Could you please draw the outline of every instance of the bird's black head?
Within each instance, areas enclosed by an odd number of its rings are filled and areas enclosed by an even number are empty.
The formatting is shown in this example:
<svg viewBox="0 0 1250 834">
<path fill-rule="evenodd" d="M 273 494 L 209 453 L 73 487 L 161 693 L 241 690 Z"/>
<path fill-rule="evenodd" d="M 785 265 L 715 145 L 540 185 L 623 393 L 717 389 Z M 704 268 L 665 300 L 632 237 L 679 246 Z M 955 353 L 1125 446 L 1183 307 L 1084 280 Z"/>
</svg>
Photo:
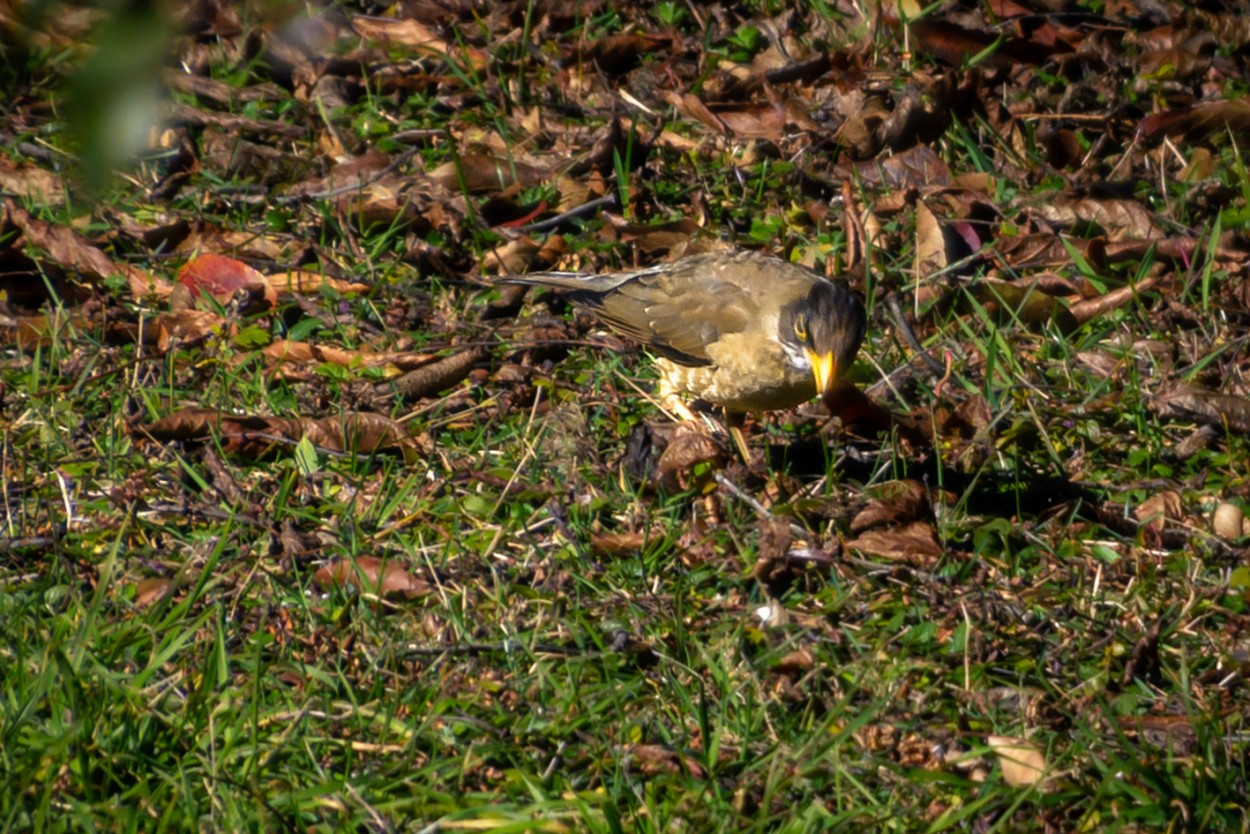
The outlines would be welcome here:
<svg viewBox="0 0 1250 834">
<path fill-rule="evenodd" d="M 866 314 L 860 301 L 843 285 L 821 280 L 814 285 L 808 294 L 783 308 L 779 324 L 779 336 L 789 356 L 811 366 L 818 394 L 825 394 L 852 364 L 864 337 L 866 325 Z"/>
</svg>

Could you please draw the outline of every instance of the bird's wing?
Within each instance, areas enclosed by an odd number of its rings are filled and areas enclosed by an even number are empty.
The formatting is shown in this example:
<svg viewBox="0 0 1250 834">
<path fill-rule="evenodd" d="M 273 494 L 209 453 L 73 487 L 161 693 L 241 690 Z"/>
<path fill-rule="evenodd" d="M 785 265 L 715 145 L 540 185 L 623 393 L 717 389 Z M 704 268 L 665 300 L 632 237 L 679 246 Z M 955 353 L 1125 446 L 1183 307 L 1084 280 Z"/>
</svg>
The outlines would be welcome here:
<svg viewBox="0 0 1250 834">
<path fill-rule="evenodd" d="M 667 358 L 684 365 L 706 365 L 712 362 L 707 347 L 727 333 L 743 331 L 752 323 L 754 304 L 748 293 L 735 284 L 704 274 L 695 275 L 681 270 L 638 274 L 599 298 L 592 308 L 603 320 Z"/>
<path fill-rule="evenodd" d="M 743 270 L 738 263 L 750 264 L 759 257 L 749 253 L 730 260 L 714 253 L 634 271 L 599 275 L 561 272 L 537 273 L 506 278 L 507 282 L 544 286 L 566 291 L 570 300 L 592 311 L 612 327 L 677 363 L 694 366 L 712 364 L 706 347 L 726 334 L 740 332 L 775 316 L 783 300 L 775 287 L 742 280 Z M 802 285 L 816 279 L 795 266 L 796 275 L 804 275 Z"/>
</svg>

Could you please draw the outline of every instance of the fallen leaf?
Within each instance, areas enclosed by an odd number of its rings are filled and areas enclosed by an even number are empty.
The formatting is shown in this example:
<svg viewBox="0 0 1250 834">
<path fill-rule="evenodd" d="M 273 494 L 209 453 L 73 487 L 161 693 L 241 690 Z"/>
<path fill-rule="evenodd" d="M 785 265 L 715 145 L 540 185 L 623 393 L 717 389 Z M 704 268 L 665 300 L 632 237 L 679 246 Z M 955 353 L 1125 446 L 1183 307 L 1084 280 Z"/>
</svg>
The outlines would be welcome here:
<svg viewBox="0 0 1250 834">
<path fill-rule="evenodd" d="M 932 511 L 926 486 L 918 481 L 909 480 L 884 483 L 871 489 L 873 496 L 867 505 L 855 515 L 850 524 L 850 531 L 857 534 L 875 527 L 903 524 L 932 517 Z"/>
<path fill-rule="evenodd" d="M 375 387 L 375 393 L 381 396 L 387 396 L 394 392 L 408 401 L 432 396 L 459 383 L 467 377 L 474 366 L 483 356 L 481 349 L 471 349 L 447 357 L 431 363 Z"/>
<path fill-rule="evenodd" d="M 1045 756 L 1037 747 L 1027 740 L 1011 737 L 989 736 L 986 741 L 998 758 L 1004 781 L 1012 787 L 1046 789 L 1044 782 L 1047 766 Z"/>
<path fill-rule="evenodd" d="M 1144 139 L 1153 140 L 1165 137 L 1180 137 L 1186 141 L 1201 141 L 1217 135 L 1232 135 L 1234 141 L 1244 142 L 1250 134 L 1250 98 L 1201 102 L 1190 107 L 1176 108 L 1147 116 L 1138 123 L 1138 132 Z"/>
<path fill-rule="evenodd" d="M 190 441 L 207 439 L 218 434 L 226 451 L 247 458 L 261 459 L 284 449 L 293 450 L 296 443 L 305 437 L 322 449 L 342 453 L 399 452 L 407 459 L 421 453 L 421 440 L 409 436 L 403 425 L 380 414 L 368 412 L 353 412 L 320 418 L 248 416 L 225 415 L 213 409 L 193 408 L 179 411 L 135 430 L 134 435 L 160 441 Z"/>
<path fill-rule="evenodd" d="M 367 284 L 334 278 L 317 273 L 304 270 L 293 270 L 266 275 L 266 279 L 278 294 L 295 293 L 309 294 L 319 292 L 323 287 L 327 287 L 340 294 L 354 293 L 367 294 L 372 288 Z"/>
<path fill-rule="evenodd" d="M 628 747 L 625 751 L 628 760 L 637 767 L 642 774 L 649 776 L 665 774 L 672 775 L 688 775 L 696 779 L 706 778 L 706 772 L 702 766 L 690 756 L 684 755 L 662 745 L 654 744 L 636 744 Z"/>
<path fill-rule="evenodd" d="M 661 455 L 657 465 L 661 485 L 667 490 L 676 491 L 705 486 L 711 478 L 712 471 L 723 467 L 728 458 L 725 449 L 709 434 L 695 423 L 680 423 L 670 442 Z"/>
<path fill-rule="evenodd" d="M 933 524 L 927 521 L 916 521 L 898 528 L 868 530 L 844 545 L 849 549 L 859 552 L 865 556 L 904 563 L 919 567 L 929 567 L 945 553 L 937 539 Z"/>
<path fill-rule="evenodd" d="M 37 200 L 52 206 L 59 206 L 64 204 L 66 196 L 62 178 L 43 168 L 28 162 L 17 163 L 4 154 L 0 154 L 0 192 L 7 192 L 15 194 L 25 200 Z"/>
<path fill-rule="evenodd" d="M 161 598 L 169 588 L 171 583 L 169 579 L 156 577 L 141 580 L 136 583 L 133 603 L 136 608 L 144 608 Z"/>
<path fill-rule="evenodd" d="M 389 598 L 401 597 L 407 599 L 414 599 L 430 593 L 431 589 L 428 583 L 406 571 L 398 561 L 390 559 L 385 560 L 372 556 L 365 555 L 349 559 L 338 559 L 322 567 L 314 574 L 313 581 L 323 592 L 349 587 L 356 587 L 362 592 Z"/>
<path fill-rule="evenodd" d="M 1222 394 L 1184 382 L 1176 382 L 1164 388 L 1150 400 L 1150 406 L 1161 419 L 1184 419 L 1212 425 L 1221 429 L 1225 428 L 1242 435 L 1250 433 L 1250 399 Z"/>
<path fill-rule="evenodd" d="M 1170 522 L 1174 523 L 1182 520 L 1184 516 L 1182 500 L 1180 494 L 1174 491 L 1169 490 L 1152 495 L 1140 503 L 1134 510 L 1134 517 L 1145 526 L 1158 530 L 1162 529 Z"/>
<path fill-rule="evenodd" d="M 218 304 L 224 305 L 242 298 L 246 300 L 240 309 L 247 310 L 259 305 L 264 309 L 271 309 L 277 305 L 277 295 L 265 277 L 255 269 L 236 259 L 217 254 L 209 253 L 193 258 L 185 264 L 178 274 L 178 284 L 188 290 L 191 300 L 204 296 L 212 297 Z M 171 309 L 186 309 L 181 302 L 177 304 L 171 299 Z"/>
<path fill-rule="evenodd" d="M 18 228 L 22 233 L 25 244 L 41 250 L 56 264 L 94 285 L 114 275 L 124 276 L 135 300 L 150 297 L 165 298 L 172 292 L 172 285 L 132 265 L 115 262 L 100 249 L 90 243 L 69 226 L 53 224 L 37 219 L 21 208 L 10 198 L 0 200 L 0 238 L 9 223 Z"/>
<path fill-rule="evenodd" d="M 914 269 L 917 280 L 922 280 L 939 273 L 945 268 L 948 262 L 946 254 L 946 241 L 940 224 L 932 210 L 922 200 L 916 204 L 915 235 L 916 240 Z"/>
</svg>

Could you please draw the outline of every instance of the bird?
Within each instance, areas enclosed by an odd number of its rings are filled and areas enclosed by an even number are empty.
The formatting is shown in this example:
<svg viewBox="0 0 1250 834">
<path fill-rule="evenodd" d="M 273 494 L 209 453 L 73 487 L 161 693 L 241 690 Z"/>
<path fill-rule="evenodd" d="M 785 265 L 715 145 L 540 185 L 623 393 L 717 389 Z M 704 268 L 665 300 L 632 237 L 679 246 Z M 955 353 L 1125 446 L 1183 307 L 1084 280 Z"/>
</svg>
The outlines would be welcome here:
<svg viewBox="0 0 1250 834">
<path fill-rule="evenodd" d="M 542 272 L 507 276 L 502 281 L 563 291 L 567 298 L 622 334 L 639 342 L 656 355 L 661 401 L 687 419 L 694 417 L 682 397 L 721 407 L 730 415 L 790 408 L 831 391 L 853 363 L 865 335 L 866 315 L 862 303 L 848 287 L 786 260 L 752 250 L 714 250 L 639 269 L 613 273 Z"/>
</svg>

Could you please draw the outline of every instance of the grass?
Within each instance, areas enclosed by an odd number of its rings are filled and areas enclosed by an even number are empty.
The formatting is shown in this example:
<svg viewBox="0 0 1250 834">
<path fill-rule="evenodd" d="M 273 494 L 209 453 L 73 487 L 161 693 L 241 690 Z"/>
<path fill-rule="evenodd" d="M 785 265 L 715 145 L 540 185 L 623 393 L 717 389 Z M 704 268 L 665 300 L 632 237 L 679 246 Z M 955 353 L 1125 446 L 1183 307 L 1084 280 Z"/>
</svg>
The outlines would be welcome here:
<svg viewBox="0 0 1250 834">
<path fill-rule="evenodd" d="M 819 85 L 786 83 L 818 128 L 789 125 L 778 139 L 742 141 L 716 134 L 643 89 L 714 90 L 758 107 L 763 98 L 726 84 L 719 62 L 767 56 L 763 6 L 720 9 L 727 18 L 668 3 L 642 15 L 606 8 L 559 31 L 533 7 L 517 18 L 485 16 L 456 30 L 495 61 L 487 67 L 398 47 L 360 60 L 401 67 L 414 88 L 389 87 L 379 72 L 342 112 L 317 107 L 283 87 L 278 100 L 233 104 L 233 112 L 308 127 L 301 139 L 253 137 L 327 168 L 330 129 L 398 156 L 420 143 L 400 178 L 388 183 L 412 212 L 371 225 L 357 199 L 245 200 L 257 185 L 205 154 L 174 197 L 152 197 L 174 163 L 158 153 L 93 202 L 5 198 L 65 230 L 75 229 L 116 260 L 171 278 L 195 247 L 149 245 L 121 224 L 124 215 L 142 228 L 185 218 L 213 251 L 368 281 L 370 292 L 285 296 L 276 310 L 240 315 L 227 302 L 203 338 L 164 345 L 111 336 L 104 323 L 153 321 L 164 307 L 140 304 L 114 279 L 73 294 L 64 258 L 23 242 L 5 225 L 4 316 L 50 314 L 51 328 L 40 345 L 19 351 L 10 338 L 0 365 L 0 828 L 14 831 L 1247 831 L 1247 540 L 1216 538 L 1206 521 L 1219 501 L 1249 507 L 1247 439 L 1226 426 L 1203 440 L 1193 424 L 1161 415 L 1156 399 L 1178 380 L 1239 397 L 1245 356 L 1238 242 L 1220 233 L 1247 209 L 1245 188 L 1230 188 L 1222 206 L 1175 186 L 1153 204 L 1154 158 L 1128 158 L 1133 195 L 1198 242 L 1187 265 L 1150 251 L 1139 262 L 1115 261 L 1088 218 L 1046 239 L 1036 261 L 1014 262 L 1011 246 L 1047 233 L 1032 213 L 1089 183 L 1078 172 L 1048 170 L 1032 129 L 1011 140 L 982 112 L 952 122 L 932 144 L 954 174 L 995 173 L 970 210 L 956 188 L 923 187 L 942 221 L 975 220 L 988 238 L 979 263 L 915 277 L 915 196 L 848 176 L 829 125 L 841 112 Z M 932 450 L 890 433 L 829 432 L 815 407 L 758 421 L 753 463 L 695 466 L 687 490 L 659 477 L 667 423 L 646 395 L 654 372 L 642 351 L 608 337 L 555 298 L 531 300 L 518 316 L 485 317 L 501 292 L 480 280 L 483 255 L 525 233 L 508 225 L 487 227 L 482 207 L 492 199 L 499 217 L 556 204 L 566 176 L 618 195 L 619 214 L 637 224 L 695 217 L 743 243 L 840 263 L 849 244 L 840 184 L 846 177 L 877 230 L 870 261 L 847 268 L 843 277 L 868 294 L 872 327 L 852 379 L 895 410 L 908 412 L 936 435 Z M 137 429 L 190 405 L 278 418 L 375 411 L 401 420 L 426 445 L 408 459 L 378 451 L 334 452 L 292 439 L 261 459 L 231 454 L 230 439 L 152 441 Z M 385 391 L 389 372 L 323 362 L 279 369 L 257 351 L 275 337 L 297 337 L 345 351 L 489 348 L 466 381 L 409 403 Z M 650 20 L 689 37 L 675 52 L 638 55 L 640 95 L 654 108 L 609 154 L 595 148 L 616 115 L 615 86 L 575 74 L 577 49 Z M 36 47 L 4 74 L 7 131 L 53 145 L 48 169 L 74 151 L 53 105 L 77 63 Z M 999 262 L 1003 278 L 1055 275 L 1101 293 L 1160 274 L 1168 280 L 1066 332 L 1055 319 L 1014 310 L 979 280 Z M 900 45 L 862 22 L 824 9 L 796 9 L 790 47 L 877 54 L 895 93 L 925 79 L 897 71 Z M 560 174 L 514 194 L 435 191 L 421 178 L 445 162 L 491 150 L 518 168 L 529 154 L 556 161 Z M 589 270 L 653 258 L 598 215 L 579 218 L 535 242 L 558 241 Z M 886 298 L 898 293 L 906 310 L 917 288 L 937 293 L 915 326 L 934 355 L 951 357 L 942 381 L 913 370 Z M 381 594 L 365 575 L 333 587 L 317 571 L 340 560 L 381 559 L 423 582 L 420 593 Z M 1044 759 L 1044 782 L 1016 785 L 991 736 L 1024 739 Z M 210 62 L 209 75 L 243 85 L 273 80 L 263 53 Z M 1055 107 L 1065 85 L 1011 88 L 1036 113 Z M 1174 494 L 1179 516 L 1152 524 L 1137 512 L 1152 499 Z M 1216 180 L 1244 182 L 1235 145 L 1218 154 Z M 893 520 L 866 530 L 894 537 L 874 549 L 857 518 L 876 510 Z M 645 146 L 662 128 L 700 144 Z M 928 73 L 945 71 L 921 47 L 909 58 Z M 1089 162 L 1112 171 L 1121 159 L 1103 148 Z M 408 129 L 440 131 L 417 140 L 395 138 Z"/>
</svg>

